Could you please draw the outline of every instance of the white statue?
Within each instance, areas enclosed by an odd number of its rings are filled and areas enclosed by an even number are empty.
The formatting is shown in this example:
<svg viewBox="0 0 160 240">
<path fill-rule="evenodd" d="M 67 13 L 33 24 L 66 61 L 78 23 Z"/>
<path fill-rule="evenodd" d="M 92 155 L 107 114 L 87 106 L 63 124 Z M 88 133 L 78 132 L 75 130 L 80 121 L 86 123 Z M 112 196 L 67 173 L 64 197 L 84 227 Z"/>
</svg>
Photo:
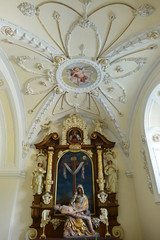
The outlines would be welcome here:
<svg viewBox="0 0 160 240">
<path fill-rule="evenodd" d="M 99 217 L 101 222 L 107 225 L 109 225 L 108 218 L 108 212 L 106 208 L 100 208 L 101 212 L 101 215 Z"/>
<path fill-rule="evenodd" d="M 43 227 L 50 221 L 51 217 L 49 216 L 50 212 L 50 210 L 43 210 L 42 213 L 41 222 L 40 227 Z"/>
<path fill-rule="evenodd" d="M 45 233 L 45 229 L 46 225 L 50 222 L 51 218 L 51 216 L 49 216 L 50 212 L 50 210 L 43 210 L 42 213 L 41 222 L 40 227 L 44 229 L 43 230 L 42 234 L 40 238 L 42 238 L 46 239 L 47 238 Z"/>
<path fill-rule="evenodd" d="M 32 180 L 32 184 L 33 194 L 41 194 L 43 190 L 43 185 L 44 175 L 46 172 L 44 168 L 43 167 L 43 163 L 39 162 L 38 162 L 37 166 L 33 172 L 32 173 L 33 177 Z"/>
<path fill-rule="evenodd" d="M 109 152 L 105 154 L 106 159 L 104 160 L 107 160 L 107 164 L 104 169 L 104 172 L 106 176 L 106 188 L 108 192 L 115 193 L 117 190 L 118 173 L 117 169 L 114 163 L 113 162 L 113 158 L 112 153 Z"/>
<path fill-rule="evenodd" d="M 110 234 L 108 230 L 109 223 L 108 218 L 108 212 L 106 208 L 100 208 L 101 212 L 101 215 L 99 217 L 101 222 L 105 224 L 106 226 L 106 232 L 105 237 L 110 236 Z"/>
</svg>

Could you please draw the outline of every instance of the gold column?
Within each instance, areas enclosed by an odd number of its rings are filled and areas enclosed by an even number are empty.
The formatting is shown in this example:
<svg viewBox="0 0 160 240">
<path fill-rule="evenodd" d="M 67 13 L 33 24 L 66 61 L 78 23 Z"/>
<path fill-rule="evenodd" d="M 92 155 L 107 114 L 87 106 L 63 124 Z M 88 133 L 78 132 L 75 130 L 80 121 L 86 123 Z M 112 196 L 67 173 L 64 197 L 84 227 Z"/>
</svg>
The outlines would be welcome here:
<svg viewBox="0 0 160 240">
<path fill-rule="evenodd" d="M 54 152 L 54 148 L 53 147 L 49 147 L 48 152 L 48 161 L 47 172 L 45 184 L 46 184 L 46 192 L 50 192 L 51 190 L 51 185 L 53 184 L 52 177 L 52 161 Z"/>
<path fill-rule="evenodd" d="M 98 162 L 98 177 L 97 181 L 99 188 L 100 191 L 104 191 L 104 184 L 105 182 L 103 174 L 103 170 L 102 157 L 102 151 L 101 146 L 98 146 L 97 148 Z"/>
</svg>

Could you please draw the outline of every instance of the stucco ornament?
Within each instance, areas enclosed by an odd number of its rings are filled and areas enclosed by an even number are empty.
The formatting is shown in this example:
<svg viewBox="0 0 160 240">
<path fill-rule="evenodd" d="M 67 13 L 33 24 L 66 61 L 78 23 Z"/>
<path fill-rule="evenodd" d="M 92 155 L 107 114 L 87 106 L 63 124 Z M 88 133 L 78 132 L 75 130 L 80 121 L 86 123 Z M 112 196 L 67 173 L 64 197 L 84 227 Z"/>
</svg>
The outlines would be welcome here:
<svg viewBox="0 0 160 240">
<path fill-rule="evenodd" d="M 42 197 L 44 204 L 48 205 L 49 203 L 50 205 L 51 200 L 53 197 L 50 193 L 46 192 Z"/>
<path fill-rule="evenodd" d="M 7 26 L 3 26 L 0 30 L 2 34 L 3 34 L 7 36 L 15 36 L 16 33 L 15 32 L 11 27 Z"/>
<path fill-rule="evenodd" d="M 126 142 L 122 141 L 121 145 L 123 149 L 124 153 L 126 153 L 127 157 L 129 154 L 129 142 Z"/>
<path fill-rule="evenodd" d="M 51 133 L 56 132 L 55 125 L 53 121 L 49 120 L 49 121 L 45 123 L 40 126 L 41 127 L 41 131 L 45 134 L 43 135 L 49 135 Z"/>
<path fill-rule="evenodd" d="M 30 17 L 34 15 L 35 15 L 36 11 L 35 7 L 33 7 L 35 6 L 27 2 L 24 2 L 22 3 L 19 5 L 18 4 L 18 9 L 25 15 Z"/>
<path fill-rule="evenodd" d="M 90 3 L 91 5 L 92 0 L 79 0 L 79 2 L 81 2 L 83 7 L 84 13 L 83 12 L 84 17 L 87 17 L 87 14 Z"/>
<path fill-rule="evenodd" d="M 101 203 L 105 203 L 107 199 L 108 196 L 109 195 L 104 192 L 102 192 L 97 195 Z"/>
<path fill-rule="evenodd" d="M 93 120 L 94 126 L 95 124 L 95 129 L 94 130 L 95 132 L 99 132 L 100 134 L 105 135 L 103 129 L 102 130 L 103 127 L 107 128 L 107 124 L 103 121 L 95 120 Z"/>
<path fill-rule="evenodd" d="M 156 39 L 160 37 L 160 33 L 157 31 L 152 31 L 148 33 L 148 37 L 151 39 Z"/>
<path fill-rule="evenodd" d="M 65 119 L 63 123 L 62 134 L 61 143 L 62 145 L 66 145 L 67 144 L 67 140 L 66 138 L 68 129 L 73 128 L 71 127 L 76 127 L 81 129 L 83 132 L 83 142 L 84 144 L 88 144 L 89 142 L 88 134 L 88 130 L 86 122 L 82 119 L 80 115 L 76 114 L 71 114 L 66 120 Z"/>
<path fill-rule="evenodd" d="M 55 56 L 54 59 L 54 63 L 55 61 L 56 65 L 61 65 L 65 60 L 65 58 L 61 56 Z"/>
<path fill-rule="evenodd" d="M 11 37 L 10 44 L 18 42 L 19 46 L 28 48 L 34 53 L 36 48 L 36 57 L 39 53 L 39 60 L 34 57 L 29 57 L 24 61 L 16 62 L 23 70 L 33 75 L 24 82 L 24 94 L 31 95 L 42 95 L 37 98 L 37 103 L 27 111 L 31 114 L 37 114 L 30 126 L 25 141 L 31 143 L 34 139 L 37 129 L 46 116 L 47 112 L 51 107 L 53 117 L 57 117 L 59 113 L 65 116 L 67 107 L 71 113 L 76 112 L 84 114 L 91 114 L 98 118 L 103 119 L 104 111 L 108 120 L 111 120 L 119 141 L 127 142 L 123 129 L 116 113 L 123 118 L 123 114 L 117 106 L 117 102 L 121 104 L 126 104 L 127 100 L 127 94 L 122 81 L 117 81 L 133 74 L 141 69 L 146 62 L 146 58 L 137 58 L 131 54 L 147 50 L 155 50 L 155 46 L 153 40 L 157 38 L 157 34 L 153 33 L 149 36 L 148 31 L 139 34 L 120 43 L 120 38 L 124 39 L 125 31 L 130 27 L 131 23 L 138 15 L 143 16 L 148 16 L 154 12 L 154 7 L 148 4 L 144 4 L 136 10 L 131 4 L 119 3 L 107 3 L 102 6 L 95 5 L 90 9 L 92 2 L 91 0 L 79 0 L 79 7 L 77 10 L 75 5 L 73 9 L 71 4 L 61 2 L 51 1 L 42 2 L 35 5 L 35 6 L 25 1 L 17 6 L 24 16 L 34 16 L 38 21 L 43 30 L 47 34 L 50 41 L 46 42 L 33 34 L 15 25 L 3 21 L 1 28 L 6 26 L 6 34 Z M 114 7 L 119 7 L 123 10 L 126 10 L 129 17 L 126 20 L 124 27 L 120 26 L 116 39 L 110 39 L 114 32 L 114 26 L 113 22 L 116 18 L 116 24 L 121 22 L 121 14 L 116 14 Z M 107 21 L 97 22 L 101 20 L 101 14 L 106 9 L 108 13 L 107 16 L 108 26 L 102 34 L 99 26 Z M 88 36 L 94 36 L 93 44 L 80 38 L 76 40 L 75 36 L 83 32 Z M 61 10 L 70 10 L 70 19 L 66 19 Z M 48 6 L 52 13 L 45 18 L 43 12 Z M 55 31 L 45 23 L 51 23 L 55 19 Z M 65 19 L 69 20 L 68 28 L 63 29 Z M 82 45 L 80 55 L 74 50 Z M 128 157 L 129 150 L 125 148 L 121 145 L 124 152 Z M 78 96 L 76 100 L 73 96 L 74 92 Z M 160 32 L 155 28 L 151 32 Z M 76 42 L 73 48 L 73 42 Z M 129 63 L 130 67 L 126 64 Z"/>
<path fill-rule="evenodd" d="M 106 225 L 106 232 L 105 237 L 108 236 L 110 236 L 110 232 L 109 234 L 108 229 L 109 224 L 108 217 L 108 212 L 106 208 L 102 208 L 100 209 L 101 211 L 101 215 L 99 217 L 101 222 Z"/>
<path fill-rule="evenodd" d="M 100 224 L 100 219 L 98 218 L 92 218 L 92 224 L 96 227 L 94 228 L 98 228 Z"/>
<path fill-rule="evenodd" d="M 78 1 L 85 5 L 87 5 L 91 3 L 93 1 L 91 0 L 80 0 Z"/>
<path fill-rule="evenodd" d="M 53 19 L 57 21 L 61 20 L 60 19 L 60 14 L 58 12 L 54 11 L 53 14 Z"/>
<path fill-rule="evenodd" d="M 63 220 L 56 218 L 54 218 L 50 220 L 51 224 L 52 222 L 53 228 L 55 231 L 60 225 L 62 221 Z"/>
<path fill-rule="evenodd" d="M 64 90 L 79 93 L 84 93 L 89 92 L 93 90 L 99 86 L 100 82 L 102 82 L 103 78 L 103 73 L 100 68 L 98 64 L 88 59 L 84 58 L 80 58 L 76 59 L 73 59 L 66 61 L 58 67 L 58 68 L 56 72 L 56 78 L 58 83 Z"/>
<path fill-rule="evenodd" d="M 137 14 L 138 14 L 144 17 L 151 15 L 155 10 L 155 9 L 152 5 L 148 4 L 144 4 L 140 6 L 137 10 Z"/>
<path fill-rule="evenodd" d="M 154 134 L 152 138 L 154 142 L 160 142 L 160 134 L 156 134 L 155 135 Z"/>
<path fill-rule="evenodd" d="M 29 143 L 25 143 L 23 140 L 22 145 L 22 156 L 25 157 L 26 157 L 28 152 L 30 148 L 30 144 Z"/>
<path fill-rule="evenodd" d="M 112 229 L 112 235 L 117 238 L 122 239 L 120 240 L 124 239 L 124 233 L 123 229 L 121 225 L 117 226 L 114 226 Z"/>
<path fill-rule="evenodd" d="M 25 240 L 33 240 L 37 238 L 38 233 L 36 229 L 35 228 L 31 228 L 29 229 L 28 229 L 25 235 Z"/>
<path fill-rule="evenodd" d="M 152 194 L 153 194 L 153 187 L 150 174 L 148 164 L 147 162 L 145 150 L 142 150 L 143 159 L 144 163 L 144 168 L 146 172 L 147 176 L 147 184 L 149 189 Z"/>
<path fill-rule="evenodd" d="M 80 19 L 79 24 L 80 27 L 86 29 L 84 28 L 89 28 L 91 26 L 91 22 L 88 20 L 89 19 L 84 17 Z"/>
</svg>

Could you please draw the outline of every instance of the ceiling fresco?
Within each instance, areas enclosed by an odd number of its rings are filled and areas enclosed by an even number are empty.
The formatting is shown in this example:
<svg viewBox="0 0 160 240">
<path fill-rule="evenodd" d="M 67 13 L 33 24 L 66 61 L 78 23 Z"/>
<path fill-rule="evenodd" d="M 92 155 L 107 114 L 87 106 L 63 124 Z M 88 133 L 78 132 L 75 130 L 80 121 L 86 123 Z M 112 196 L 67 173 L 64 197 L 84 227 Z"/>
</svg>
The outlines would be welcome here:
<svg viewBox="0 0 160 240">
<path fill-rule="evenodd" d="M 160 34 L 160 27 L 158 24 L 158 4 L 155 0 L 150 3 L 142 1 L 114 1 L 68 0 L 66 1 L 32 1 L 24 2 L 16 1 L 17 5 L 12 8 L 13 18 L 9 14 L 6 20 L 5 13 L 0 22 L 0 31 L 1 47 L 6 55 L 15 72 L 19 86 L 17 90 L 22 97 L 26 121 L 24 144 L 26 146 L 32 143 L 42 124 L 48 121 L 57 121 L 69 114 L 78 113 L 90 119 L 99 121 L 108 126 L 116 137 L 125 154 L 129 155 L 129 128 L 137 99 L 145 82 L 144 76 L 146 71 L 155 62 L 158 57 L 158 53 Z M 0 87 L 4 87 L 5 77 L 0 79 Z"/>
</svg>

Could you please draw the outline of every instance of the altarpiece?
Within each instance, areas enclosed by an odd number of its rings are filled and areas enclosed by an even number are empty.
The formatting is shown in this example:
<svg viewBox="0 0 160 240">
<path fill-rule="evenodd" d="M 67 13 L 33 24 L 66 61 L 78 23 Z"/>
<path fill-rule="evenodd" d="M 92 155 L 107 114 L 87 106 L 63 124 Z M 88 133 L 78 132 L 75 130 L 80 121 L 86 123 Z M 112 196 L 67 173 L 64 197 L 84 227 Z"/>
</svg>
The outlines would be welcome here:
<svg viewBox="0 0 160 240">
<path fill-rule="evenodd" d="M 122 239 L 123 231 L 117 220 L 118 214 L 118 202 L 116 198 L 117 173 L 117 169 L 112 167 L 112 160 L 114 157 L 114 150 L 115 142 L 112 142 L 107 139 L 102 132 L 100 126 L 98 127 L 89 135 L 87 124 L 79 115 L 70 115 L 63 123 L 61 134 L 60 137 L 57 132 L 53 132 L 48 135 L 40 142 L 35 144 L 37 151 L 37 166 L 33 172 L 32 181 L 33 195 L 34 199 L 32 203 L 31 210 L 32 224 L 30 227 L 30 235 L 35 236 L 35 238 L 27 238 L 30 239 L 45 238 L 49 239 L 62 238 L 64 237 L 64 231 L 68 217 L 63 213 L 55 211 L 53 207 L 58 204 L 61 206 L 69 206 L 72 199 L 76 192 L 77 186 L 81 185 L 88 200 L 90 217 L 85 217 L 91 219 L 93 227 L 99 238 Z M 87 235 L 80 234 L 83 238 Z M 73 235 L 75 238 L 80 236 Z M 82 221 L 85 222 L 82 216 Z"/>
</svg>

